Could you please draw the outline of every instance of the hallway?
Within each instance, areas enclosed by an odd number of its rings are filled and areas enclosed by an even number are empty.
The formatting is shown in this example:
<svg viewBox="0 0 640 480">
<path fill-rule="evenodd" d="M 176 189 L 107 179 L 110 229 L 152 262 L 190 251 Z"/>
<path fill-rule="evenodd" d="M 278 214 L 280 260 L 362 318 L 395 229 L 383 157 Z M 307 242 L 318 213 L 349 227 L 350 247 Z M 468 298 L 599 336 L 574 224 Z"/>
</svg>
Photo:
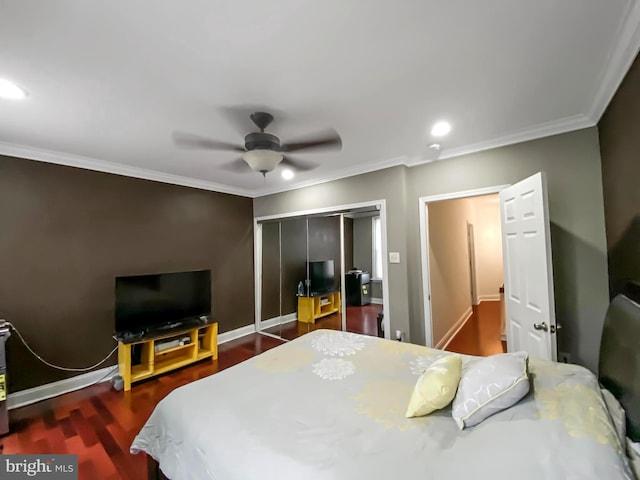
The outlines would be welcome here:
<svg viewBox="0 0 640 480">
<path fill-rule="evenodd" d="M 453 352 L 479 356 L 487 356 L 506 352 L 506 342 L 500 341 L 500 301 L 483 301 L 478 305 L 473 307 L 473 312 L 470 318 L 444 349 Z"/>
</svg>

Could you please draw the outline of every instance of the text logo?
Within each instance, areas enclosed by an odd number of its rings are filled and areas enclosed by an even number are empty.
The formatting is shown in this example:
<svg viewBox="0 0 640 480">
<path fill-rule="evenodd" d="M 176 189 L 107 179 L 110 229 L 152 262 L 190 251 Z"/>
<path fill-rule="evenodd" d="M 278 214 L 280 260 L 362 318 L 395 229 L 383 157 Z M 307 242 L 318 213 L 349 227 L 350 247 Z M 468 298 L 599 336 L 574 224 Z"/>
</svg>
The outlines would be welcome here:
<svg viewBox="0 0 640 480">
<path fill-rule="evenodd" d="M 78 455 L 31 455 L 0 455 L 0 480 L 42 479 L 57 480 L 78 480 Z"/>
</svg>

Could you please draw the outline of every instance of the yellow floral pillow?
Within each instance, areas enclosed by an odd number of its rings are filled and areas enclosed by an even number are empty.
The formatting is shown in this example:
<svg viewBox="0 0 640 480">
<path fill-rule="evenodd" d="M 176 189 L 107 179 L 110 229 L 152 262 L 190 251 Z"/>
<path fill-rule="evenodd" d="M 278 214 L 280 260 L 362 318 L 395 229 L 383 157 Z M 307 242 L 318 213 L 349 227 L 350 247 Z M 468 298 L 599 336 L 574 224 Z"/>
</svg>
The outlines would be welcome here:
<svg viewBox="0 0 640 480">
<path fill-rule="evenodd" d="M 449 404 L 455 396 L 461 376 L 461 368 L 462 364 L 460 355 L 448 355 L 434 362 L 420 377 L 417 382 L 410 400 L 406 414 L 406 418 L 422 416 L 429 414 L 436 410 L 443 408 Z"/>
</svg>

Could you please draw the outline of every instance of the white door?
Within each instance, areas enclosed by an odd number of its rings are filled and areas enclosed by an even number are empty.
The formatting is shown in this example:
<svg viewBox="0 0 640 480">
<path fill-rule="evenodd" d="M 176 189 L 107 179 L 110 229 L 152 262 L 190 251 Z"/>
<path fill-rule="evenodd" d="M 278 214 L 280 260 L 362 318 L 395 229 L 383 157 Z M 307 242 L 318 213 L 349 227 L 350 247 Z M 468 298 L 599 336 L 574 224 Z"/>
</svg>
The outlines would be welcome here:
<svg viewBox="0 0 640 480">
<path fill-rule="evenodd" d="M 476 278 L 477 278 L 475 255 L 475 249 L 474 228 L 473 224 L 467 222 L 467 229 L 468 249 L 470 272 L 471 305 L 478 305 Z"/>
<path fill-rule="evenodd" d="M 550 230 L 546 183 L 544 173 L 540 172 L 532 176 L 502 190 L 500 196 L 505 285 L 505 298 L 508 351 L 527 351 L 531 356 L 551 360 L 557 360 L 555 307 L 553 289 Z"/>
</svg>

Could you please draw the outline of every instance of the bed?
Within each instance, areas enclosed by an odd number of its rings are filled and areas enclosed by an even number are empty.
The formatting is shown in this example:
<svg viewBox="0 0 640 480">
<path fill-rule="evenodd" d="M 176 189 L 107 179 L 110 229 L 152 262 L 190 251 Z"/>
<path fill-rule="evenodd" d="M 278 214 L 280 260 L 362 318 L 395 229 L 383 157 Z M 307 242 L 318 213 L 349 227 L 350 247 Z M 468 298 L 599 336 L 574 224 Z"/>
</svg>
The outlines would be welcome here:
<svg viewBox="0 0 640 480">
<path fill-rule="evenodd" d="M 145 452 L 150 458 L 150 478 L 191 479 L 353 479 L 426 478 L 449 479 L 483 478 L 504 479 L 634 479 L 623 433 L 618 431 L 595 375 L 579 366 L 529 359 L 530 391 L 520 402 L 469 429 L 459 430 L 451 417 L 450 406 L 424 417 L 408 419 L 403 415 L 417 379 L 428 365 L 450 353 L 419 346 L 343 332 L 317 330 L 219 373 L 177 389 L 160 402 L 130 447 L 132 453 Z M 618 296 L 609 309 L 602 346 L 601 377 L 633 421 L 628 432 L 637 435 L 638 393 L 640 362 L 636 346 L 640 333 L 640 306 Z M 622 347 L 615 343 L 621 335 L 616 325 L 622 317 L 626 330 Z M 475 357 L 463 356 L 464 369 L 480 360 Z"/>
</svg>

